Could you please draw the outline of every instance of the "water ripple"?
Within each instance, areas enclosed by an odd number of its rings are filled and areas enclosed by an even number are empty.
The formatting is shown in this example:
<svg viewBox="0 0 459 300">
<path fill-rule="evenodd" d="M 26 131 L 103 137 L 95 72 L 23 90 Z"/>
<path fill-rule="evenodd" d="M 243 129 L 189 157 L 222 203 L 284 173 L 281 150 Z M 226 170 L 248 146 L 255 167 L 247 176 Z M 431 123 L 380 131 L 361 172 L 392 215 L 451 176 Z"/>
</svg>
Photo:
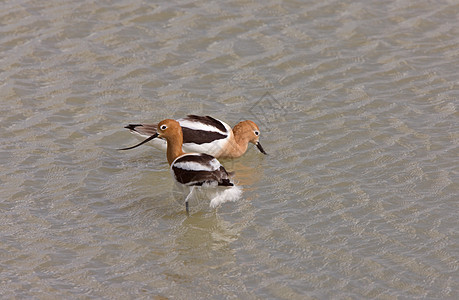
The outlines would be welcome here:
<svg viewBox="0 0 459 300">
<path fill-rule="evenodd" d="M 0 134 L 0 181 L 3 188 L 0 250 L 3 255 L 0 294 L 21 298 L 125 297 L 132 298 L 269 298 L 292 299 L 317 298 L 453 298 L 457 291 L 456 219 L 458 125 L 457 120 L 457 5 L 450 1 L 438 3 L 418 2 L 313 1 L 305 5 L 289 1 L 207 3 L 198 1 L 148 3 L 122 0 L 108 3 L 88 1 L 23 1 L 2 3 L 0 45 L 3 55 L 0 59 L 1 118 L 4 130 Z M 164 154 L 147 146 L 124 153 L 116 150 L 134 139 L 122 127 L 129 122 L 155 122 L 166 117 L 178 118 L 190 113 L 213 115 L 233 125 L 244 119 L 252 119 L 260 125 L 262 143 L 269 155 L 263 156 L 251 147 L 241 159 L 223 162 L 244 190 L 242 200 L 212 210 L 197 200 L 189 217 L 184 213 L 180 195 L 174 191 Z"/>
</svg>

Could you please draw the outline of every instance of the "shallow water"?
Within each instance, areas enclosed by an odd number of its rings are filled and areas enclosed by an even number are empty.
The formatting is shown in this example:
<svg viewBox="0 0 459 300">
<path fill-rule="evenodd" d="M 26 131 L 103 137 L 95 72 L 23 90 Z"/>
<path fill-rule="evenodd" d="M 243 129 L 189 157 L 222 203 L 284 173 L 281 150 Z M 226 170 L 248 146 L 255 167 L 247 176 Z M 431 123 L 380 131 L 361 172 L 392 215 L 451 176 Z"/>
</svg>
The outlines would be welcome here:
<svg viewBox="0 0 459 300">
<path fill-rule="evenodd" d="M 459 140 L 457 67 L 459 63 L 457 15 L 459 7 L 456 1 L 310 1 L 306 4 L 293 1 L 207 3 L 203 1 L 37 1 L 25 0 L 0 3 L 0 70 L 1 117 L 0 182 L 2 186 L 0 230 L 0 296 L 22 298 L 189 298 L 299 299 L 310 298 L 458 298 L 458 146 Z M 180 118 L 189 113 L 211 115 L 232 124 L 248 118 L 260 125 L 262 143 L 269 156 L 261 155 L 254 146 L 240 159 L 222 162 L 243 189 L 242 199 L 213 210 L 202 203 L 195 203 L 188 218 L 173 186 L 164 153 L 146 146 L 125 152 L 115 150 L 137 142 L 123 127 L 130 122 L 153 122 L 166 118 Z"/>
</svg>

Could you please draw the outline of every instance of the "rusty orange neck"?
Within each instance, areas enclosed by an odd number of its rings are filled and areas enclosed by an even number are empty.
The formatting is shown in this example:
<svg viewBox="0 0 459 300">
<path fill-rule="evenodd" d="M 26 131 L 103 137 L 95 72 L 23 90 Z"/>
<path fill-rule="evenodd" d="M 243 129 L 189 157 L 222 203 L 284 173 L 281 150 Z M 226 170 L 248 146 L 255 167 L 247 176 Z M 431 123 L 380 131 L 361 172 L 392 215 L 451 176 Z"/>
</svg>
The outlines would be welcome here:
<svg viewBox="0 0 459 300">
<path fill-rule="evenodd" d="M 184 154 L 183 149 L 182 151 L 183 138 L 183 134 L 181 129 L 174 134 L 174 135 L 166 137 L 167 143 L 167 159 L 170 166 L 176 158 Z"/>
</svg>

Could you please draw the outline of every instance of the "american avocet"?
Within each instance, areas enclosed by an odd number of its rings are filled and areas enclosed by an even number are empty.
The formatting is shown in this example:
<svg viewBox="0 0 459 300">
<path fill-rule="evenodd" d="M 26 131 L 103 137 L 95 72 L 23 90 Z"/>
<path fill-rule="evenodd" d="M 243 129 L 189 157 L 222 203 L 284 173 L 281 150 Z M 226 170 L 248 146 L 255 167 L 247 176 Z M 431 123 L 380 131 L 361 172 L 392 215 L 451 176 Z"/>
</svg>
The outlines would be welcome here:
<svg viewBox="0 0 459 300">
<path fill-rule="evenodd" d="M 188 213 L 188 200 L 191 198 L 195 188 L 200 186 L 204 188 L 221 186 L 225 188 L 214 196 L 210 202 L 210 206 L 213 208 L 224 202 L 237 200 L 241 194 L 241 190 L 230 181 L 228 173 L 216 158 L 210 155 L 202 153 L 184 153 L 182 148 L 183 140 L 183 134 L 179 122 L 171 119 L 167 119 L 160 122 L 157 127 L 156 133 L 146 140 L 152 140 L 157 137 L 166 139 L 167 145 L 167 159 L 170 166 L 174 178 L 177 183 L 190 187 L 190 191 L 185 200 L 186 210 Z"/>
<path fill-rule="evenodd" d="M 207 116 L 188 115 L 187 117 L 177 120 L 182 128 L 183 136 L 183 149 L 187 152 L 205 153 L 218 158 L 236 158 L 241 156 L 246 152 L 249 142 L 256 145 L 260 152 L 267 154 L 264 150 L 259 141 L 260 131 L 257 125 L 252 121 L 248 120 L 239 122 L 233 129 L 223 121 Z M 129 124 L 126 128 L 139 137 L 147 139 L 157 133 L 157 124 Z M 167 146 L 164 139 L 155 139 L 150 144 L 159 149 L 165 150 Z M 144 141 L 134 146 L 121 149 L 124 150 L 132 149 L 148 141 Z"/>
</svg>

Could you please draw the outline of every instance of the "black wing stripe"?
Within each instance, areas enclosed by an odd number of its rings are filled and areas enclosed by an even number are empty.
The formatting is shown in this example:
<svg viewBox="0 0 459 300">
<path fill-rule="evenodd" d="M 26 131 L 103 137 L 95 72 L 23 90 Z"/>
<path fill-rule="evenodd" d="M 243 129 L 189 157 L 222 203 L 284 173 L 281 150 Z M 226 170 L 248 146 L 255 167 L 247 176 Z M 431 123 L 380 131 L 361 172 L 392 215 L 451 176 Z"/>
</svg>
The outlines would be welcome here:
<svg viewBox="0 0 459 300">
<path fill-rule="evenodd" d="M 190 143 L 201 144 L 210 143 L 216 140 L 225 139 L 228 135 L 224 135 L 217 132 L 213 132 L 201 130 L 198 130 L 190 129 L 186 127 L 182 127 L 183 135 L 183 143 Z"/>
<path fill-rule="evenodd" d="M 172 167 L 174 174 L 175 179 L 180 183 L 187 185 L 195 185 L 200 186 L 204 183 L 209 183 L 216 182 L 220 186 L 233 186 L 233 184 L 229 178 L 221 178 L 221 173 L 217 171 L 190 171 Z"/>
<path fill-rule="evenodd" d="M 202 116 L 192 115 L 188 115 L 186 119 L 187 119 L 190 121 L 196 122 L 200 122 L 204 124 L 212 126 L 218 129 L 223 132 L 227 132 L 227 130 L 223 123 L 218 120 L 210 116 Z"/>
</svg>

